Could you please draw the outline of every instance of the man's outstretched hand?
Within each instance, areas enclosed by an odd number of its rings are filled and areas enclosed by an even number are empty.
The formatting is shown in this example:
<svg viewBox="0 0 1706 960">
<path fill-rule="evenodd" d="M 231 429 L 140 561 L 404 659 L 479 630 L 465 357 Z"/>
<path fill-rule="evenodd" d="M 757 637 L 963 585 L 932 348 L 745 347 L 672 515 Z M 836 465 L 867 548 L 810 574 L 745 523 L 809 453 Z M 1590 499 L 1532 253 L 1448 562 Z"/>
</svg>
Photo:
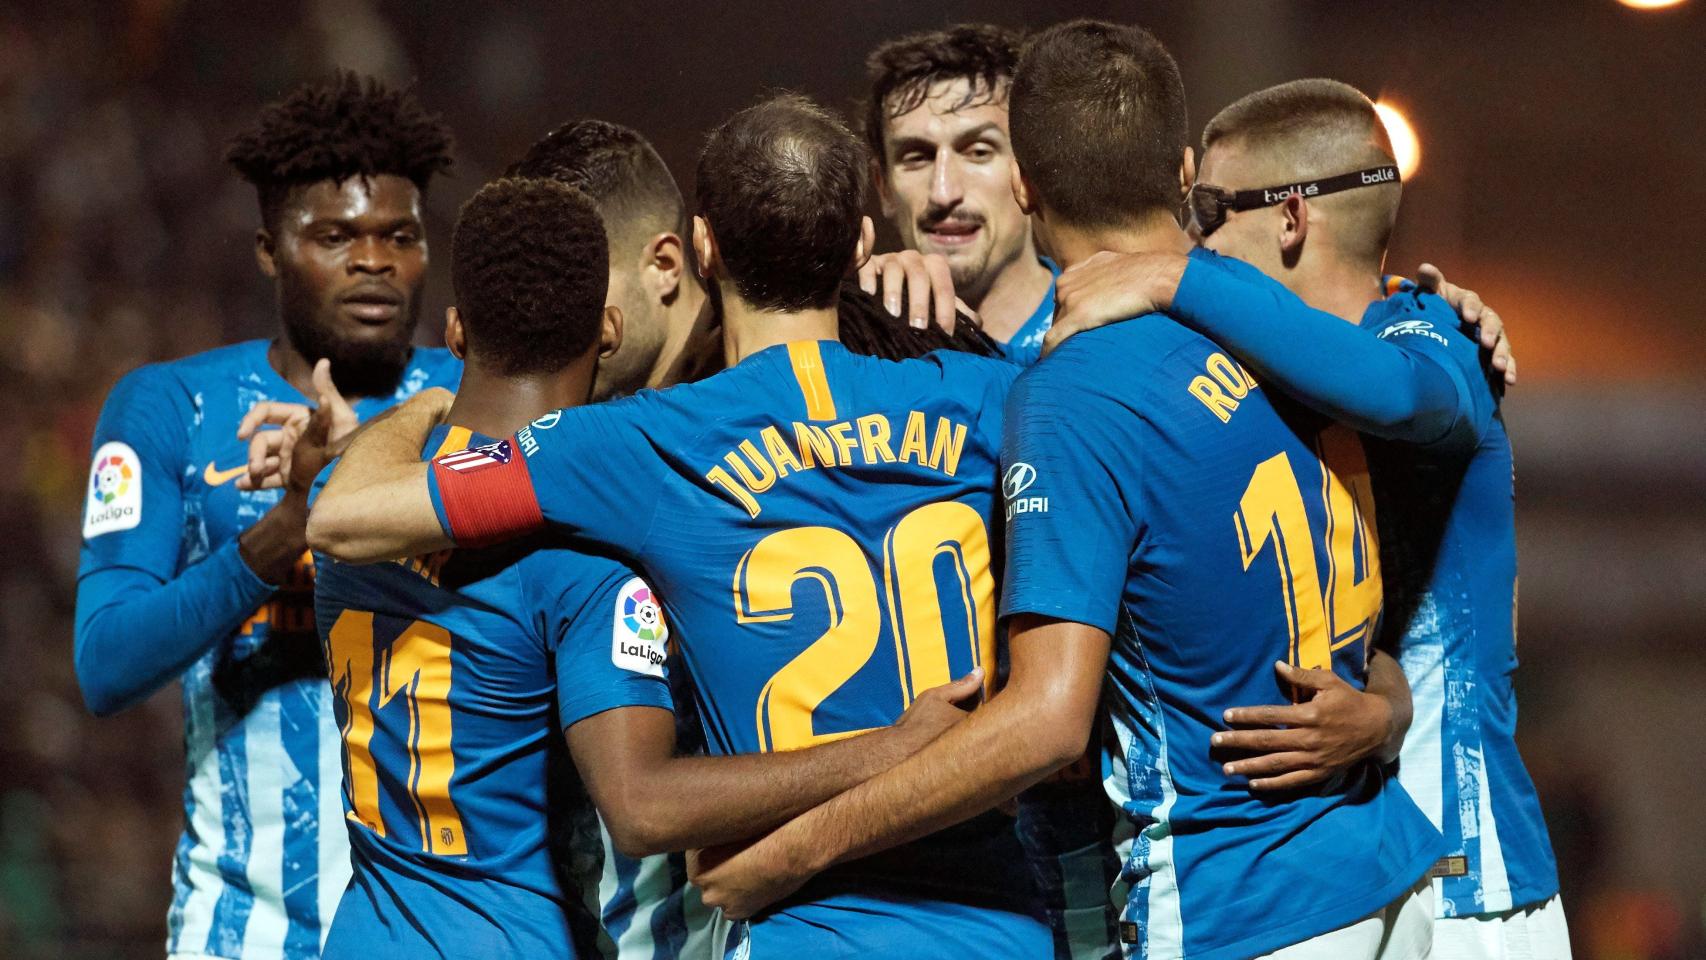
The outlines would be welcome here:
<svg viewBox="0 0 1706 960">
<path fill-rule="evenodd" d="M 1382 750 L 1392 732 L 1393 710 L 1384 697 L 1357 690 L 1331 670 L 1300 668 L 1281 660 L 1274 665 L 1280 679 L 1297 690 L 1301 702 L 1286 705 L 1235 707 L 1224 711 L 1225 723 L 1241 728 L 1212 734 L 1211 748 L 1250 755 L 1223 764 L 1224 775 L 1248 777 L 1251 790 L 1262 792 L 1293 789 L 1319 783 Z"/>
<path fill-rule="evenodd" d="M 258 402 L 245 416 L 238 427 L 238 438 L 250 441 L 248 473 L 237 480 L 238 489 L 253 490 L 285 487 L 292 491 L 305 493 L 324 465 L 340 453 L 359 424 L 356 413 L 337 388 L 330 375 L 330 361 L 322 358 L 315 366 L 312 375 L 317 406 L 275 401 Z"/>
</svg>

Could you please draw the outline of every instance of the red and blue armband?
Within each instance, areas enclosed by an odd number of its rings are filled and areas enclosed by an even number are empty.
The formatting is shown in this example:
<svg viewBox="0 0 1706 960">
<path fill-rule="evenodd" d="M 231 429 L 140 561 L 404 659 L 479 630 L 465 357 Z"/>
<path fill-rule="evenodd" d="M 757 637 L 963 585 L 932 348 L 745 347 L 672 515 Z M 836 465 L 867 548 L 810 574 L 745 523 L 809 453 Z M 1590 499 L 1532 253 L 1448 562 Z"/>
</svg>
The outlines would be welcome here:
<svg viewBox="0 0 1706 960">
<path fill-rule="evenodd" d="M 458 546 L 475 547 L 505 541 L 541 528 L 545 523 L 525 460 L 512 440 L 501 440 L 433 459 L 428 479 L 429 492 L 442 527 Z"/>
</svg>

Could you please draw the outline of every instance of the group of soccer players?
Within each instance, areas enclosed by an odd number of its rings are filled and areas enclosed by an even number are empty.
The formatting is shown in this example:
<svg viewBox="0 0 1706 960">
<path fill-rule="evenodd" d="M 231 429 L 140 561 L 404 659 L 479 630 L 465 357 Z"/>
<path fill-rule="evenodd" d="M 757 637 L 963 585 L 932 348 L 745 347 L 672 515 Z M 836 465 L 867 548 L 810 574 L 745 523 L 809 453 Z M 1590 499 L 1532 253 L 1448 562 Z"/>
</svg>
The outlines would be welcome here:
<svg viewBox="0 0 1706 960">
<path fill-rule="evenodd" d="M 78 593 L 76 668 L 90 708 L 106 714 L 183 679 L 188 777 L 166 951 L 173 957 L 435 956 L 846 957 L 1565 957 L 1569 949 L 1549 842 L 1514 742 L 1515 568 L 1511 459 L 1498 402 L 1515 369 L 1493 311 L 1431 275 L 1446 300 L 1381 273 L 1401 190 L 1389 142 L 1368 99 L 1336 81 L 1303 80 L 1251 94 L 1214 117 L 1195 157 L 1173 58 L 1140 27 L 1076 20 L 1028 37 L 977 24 L 903 38 L 873 52 L 866 141 L 809 99 L 776 95 L 717 125 L 698 160 L 693 209 L 639 133 L 592 119 L 558 127 L 464 205 L 450 243 L 454 296 L 441 349 L 412 348 L 427 250 L 419 208 L 450 153 L 449 133 L 409 95 L 348 74 L 270 105 L 228 153 L 261 201 L 256 260 L 277 287 L 281 335 L 135 371 L 113 389 L 97 429 Z M 864 205 L 870 180 L 908 250 L 875 255 Z"/>
</svg>

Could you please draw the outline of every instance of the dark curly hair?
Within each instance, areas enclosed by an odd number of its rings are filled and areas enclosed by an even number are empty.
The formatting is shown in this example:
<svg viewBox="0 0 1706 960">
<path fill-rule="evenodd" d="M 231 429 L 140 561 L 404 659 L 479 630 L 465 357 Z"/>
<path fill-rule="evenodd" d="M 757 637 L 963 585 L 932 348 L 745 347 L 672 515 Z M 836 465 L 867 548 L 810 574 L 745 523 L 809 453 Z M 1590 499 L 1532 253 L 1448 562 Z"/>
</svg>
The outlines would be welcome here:
<svg viewBox="0 0 1706 960">
<path fill-rule="evenodd" d="M 859 239 L 867 174 L 866 154 L 859 142 L 841 121 L 805 96 L 781 93 L 737 113 L 712 132 L 699 158 L 696 180 L 697 212 L 707 220 L 717 240 L 722 260 L 741 298 L 759 310 L 786 311 L 831 306 Z"/>
<path fill-rule="evenodd" d="M 326 82 L 305 84 L 281 100 L 266 105 L 252 126 L 229 141 L 225 160 L 257 190 L 263 221 L 270 229 L 276 226 L 278 214 L 293 188 L 325 180 L 341 182 L 353 176 L 397 175 L 409 179 L 424 196 L 431 178 L 451 166 L 452 135 L 439 116 L 425 112 L 411 89 L 392 90 L 376 79 L 341 70 Z"/>
<path fill-rule="evenodd" d="M 502 178 L 484 185 L 461 209 L 452 237 L 452 275 L 456 304 L 466 329 L 472 361 L 501 376 L 555 373 L 587 350 L 597 341 L 608 284 L 608 248 L 603 225 L 591 200 L 579 191 L 549 179 Z"/>
<path fill-rule="evenodd" d="M 622 236 L 667 230 L 689 240 L 686 204 L 674 177 L 651 144 L 639 132 L 622 125 L 589 118 L 566 122 L 531 145 L 523 156 L 505 172 L 505 177 L 550 178 L 581 190 L 597 204 L 607 230 Z"/>
<path fill-rule="evenodd" d="M 1020 32 L 994 24 L 959 24 L 942 30 L 912 34 L 880 45 L 867 57 L 866 65 L 870 91 L 864 106 L 864 135 L 872 153 L 881 165 L 885 158 L 885 122 L 913 110 L 924 102 L 932 86 L 943 81 L 968 80 L 971 88 L 955 109 L 1005 101 L 1024 37 Z"/>
</svg>

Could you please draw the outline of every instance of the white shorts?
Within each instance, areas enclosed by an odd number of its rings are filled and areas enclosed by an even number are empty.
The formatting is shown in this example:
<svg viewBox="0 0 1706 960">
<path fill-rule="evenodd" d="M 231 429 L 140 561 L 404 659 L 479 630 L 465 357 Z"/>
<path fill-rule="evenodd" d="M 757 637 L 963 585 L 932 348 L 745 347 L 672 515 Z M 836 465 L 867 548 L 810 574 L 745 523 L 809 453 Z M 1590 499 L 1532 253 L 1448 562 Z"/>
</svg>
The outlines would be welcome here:
<svg viewBox="0 0 1706 960">
<path fill-rule="evenodd" d="M 1434 937 L 1435 957 L 1444 960 L 1570 960 L 1572 955 L 1565 916 L 1559 897 L 1555 895 L 1545 902 L 1516 910 L 1454 918 L 1441 918 L 1436 921 Z"/>
<path fill-rule="evenodd" d="M 1427 960 L 1434 945 L 1434 894 L 1431 880 L 1424 879 L 1379 911 L 1343 927 L 1265 955 L 1272 960 Z"/>
</svg>

